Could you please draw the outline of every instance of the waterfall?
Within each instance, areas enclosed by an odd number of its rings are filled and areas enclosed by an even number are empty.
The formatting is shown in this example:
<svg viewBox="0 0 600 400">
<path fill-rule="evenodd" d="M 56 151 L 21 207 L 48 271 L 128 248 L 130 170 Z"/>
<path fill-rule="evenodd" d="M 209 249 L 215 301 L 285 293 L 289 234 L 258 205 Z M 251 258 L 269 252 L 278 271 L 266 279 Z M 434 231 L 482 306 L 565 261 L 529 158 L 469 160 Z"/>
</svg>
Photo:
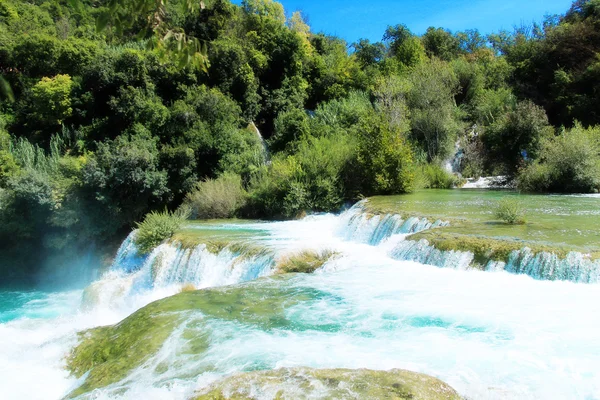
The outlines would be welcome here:
<svg viewBox="0 0 600 400">
<path fill-rule="evenodd" d="M 135 238 L 138 230 L 133 230 L 122 243 L 119 248 L 110 269 L 111 271 L 122 270 L 120 271 L 130 272 L 138 269 L 142 265 L 145 260 L 145 257 L 139 254 L 135 242 Z"/>
<path fill-rule="evenodd" d="M 209 251 L 204 243 L 191 248 L 185 248 L 177 243 L 164 243 L 158 246 L 147 256 L 140 256 L 134 242 L 135 230 L 122 244 L 113 263 L 111 270 L 85 290 L 83 302 L 86 307 L 93 307 L 101 305 L 116 305 L 134 296 L 139 296 L 155 291 L 178 292 L 185 284 L 197 289 L 235 284 L 253 280 L 271 274 L 275 263 L 275 256 L 267 251 L 255 252 L 234 251 L 227 247 L 216 253 Z"/>
<path fill-rule="evenodd" d="M 228 285 L 245 282 L 275 273 L 277 261 L 291 252 L 304 250 L 315 251 L 330 250 L 343 255 L 354 250 L 357 245 L 373 247 L 378 254 L 402 261 L 411 261 L 434 266 L 462 270 L 477 269 L 491 272 L 502 271 L 514 274 L 527 275 L 538 280 L 561 280 L 582 283 L 600 283 L 600 260 L 592 260 L 584 254 L 573 252 L 562 258 L 552 253 L 535 253 L 527 248 L 512 252 L 506 261 L 487 260 L 484 265 L 478 265 L 472 252 L 455 250 L 439 250 L 425 240 L 415 241 L 405 239 L 411 234 L 434 228 L 449 226 L 448 222 L 416 217 L 405 217 L 395 214 L 376 214 L 369 212 L 366 201 L 362 201 L 338 216 L 331 215 L 313 216 L 301 220 L 257 225 L 252 227 L 263 236 L 265 228 L 269 232 L 266 239 L 255 238 L 256 243 L 262 243 L 252 249 L 233 244 L 218 250 L 208 249 L 205 243 L 189 248 L 175 242 L 162 243 L 147 255 L 140 255 L 135 244 L 135 230 L 124 240 L 109 271 L 85 291 L 84 302 L 86 306 L 122 304 L 130 299 L 146 296 L 151 300 L 173 294 L 186 286 L 198 289 Z"/>
<path fill-rule="evenodd" d="M 439 220 L 432 222 L 424 218 L 410 217 L 404 219 L 399 215 L 395 214 L 375 215 L 369 213 L 365 211 L 366 200 L 360 202 L 341 215 L 341 228 L 339 234 L 345 239 L 373 245 L 377 245 L 394 235 L 403 234 L 413 234 L 425 230 L 438 227 L 447 226 L 449 223 Z"/>
<path fill-rule="evenodd" d="M 248 125 L 248 129 L 255 133 L 255 134 L 258 138 L 260 141 L 262 148 L 262 153 L 265 164 L 270 164 L 270 154 L 267 143 L 266 142 L 261 133 L 253 121 Z"/>
<path fill-rule="evenodd" d="M 505 271 L 510 273 L 527 275 L 537 280 L 568 281 L 579 283 L 600 283 L 600 260 L 592 260 L 584 254 L 570 251 L 564 259 L 553 253 L 543 252 L 535 253 L 527 247 L 511 252 L 507 261 L 500 261 L 490 260 L 483 266 L 474 264 L 474 256 L 472 252 L 455 250 L 447 251 L 439 250 L 429 244 L 428 240 L 414 241 L 406 240 L 398 243 L 390 253 L 391 257 L 398 260 L 412 261 L 444 268 L 451 268 L 463 270 L 474 268 L 492 272 Z"/>
</svg>

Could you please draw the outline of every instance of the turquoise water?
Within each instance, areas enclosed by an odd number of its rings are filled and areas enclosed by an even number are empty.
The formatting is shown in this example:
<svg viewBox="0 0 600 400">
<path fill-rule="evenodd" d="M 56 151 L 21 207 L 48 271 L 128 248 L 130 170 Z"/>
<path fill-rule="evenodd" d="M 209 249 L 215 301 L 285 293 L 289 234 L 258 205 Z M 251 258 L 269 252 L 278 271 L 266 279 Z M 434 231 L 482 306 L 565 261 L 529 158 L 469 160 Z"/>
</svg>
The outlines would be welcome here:
<svg viewBox="0 0 600 400">
<path fill-rule="evenodd" d="M 48 319 L 58 317 L 58 316 L 72 311 L 70 303 L 66 300 L 66 296 L 59 295 L 50 300 L 51 293 L 39 291 L 18 291 L 0 290 L 0 323 L 5 323 L 13 320 L 22 318 L 33 319 Z"/>
<path fill-rule="evenodd" d="M 239 224 L 235 222 L 212 223 L 212 228 L 226 232 L 242 230 L 244 240 L 252 240 L 269 250 L 254 256 L 235 254 L 225 249 L 214 255 L 204 248 L 182 249 L 170 244 L 161 245 L 149 257 L 138 258 L 130 238 L 125 241 L 110 271 L 84 291 L 52 292 L 0 291 L 0 395 L 1 399 L 58 400 L 82 383 L 66 372 L 64 360 L 78 340 L 77 333 L 93 327 L 115 324 L 150 302 L 178 293 L 184 283 L 199 287 L 230 286 L 255 297 L 254 303 L 268 319 L 270 326 L 255 322 L 253 314 L 242 312 L 244 319 L 223 316 L 238 305 L 222 307 L 207 319 L 208 312 L 192 311 L 144 367 L 133 370 L 126 379 L 83 398 L 100 400 L 133 399 L 188 400 L 196 390 L 224 375 L 246 370 L 285 367 L 407 369 L 430 374 L 447 382 L 469 399 L 501 400 L 510 399 L 600 399 L 600 285 L 542 281 L 501 271 L 491 272 L 457 270 L 398 260 L 390 256 L 404 236 L 388 234 L 371 246 L 373 235 L 382 233 L 378 224 L 350 215 L 320 215 L 298 221 Z M 313 275 L 296 275 L 275 281 L 275 289 L 266 287 L 279 259 L 297 251 L 332 249 L 336 255 Z M 188 352 L 190 333 L 199 337 L 210 336 L 210 346 L 202 353 Z M 301 295 L 301 301 L 287 303 L 290 291 Z M 280 314 L 271 316 L 272 306 L 283 302 Z"/>
</svg>

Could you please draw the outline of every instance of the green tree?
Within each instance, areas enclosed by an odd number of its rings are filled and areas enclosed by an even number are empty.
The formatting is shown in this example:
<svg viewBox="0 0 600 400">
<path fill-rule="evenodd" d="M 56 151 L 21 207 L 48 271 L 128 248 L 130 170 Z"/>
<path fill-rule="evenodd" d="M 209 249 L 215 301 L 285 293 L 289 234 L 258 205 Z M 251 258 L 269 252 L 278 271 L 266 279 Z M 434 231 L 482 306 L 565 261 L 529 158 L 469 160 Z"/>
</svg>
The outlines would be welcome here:
<svg viewBox="0 0 600 400">
<path fill-rule="evenodd" d="M 449 31 L 442 28 L 429 27 L 424 35 L 423 34 L 422 41 L 427 53 L 430 57 L 434 56 L 446 61 L 449 61 L 457 57 L 460 53 L 460 40 Z"/>
<path fill-rule="evenodd" d="M 28 120 L 25 124 L 35 129 L 47 127 L 55 129 L 63 123 L 73 112 L 71 100 L 71 93 L 73 86 L 72 78 L 68 75 L 57 75 L 52 78 L 44 77 L 31 88 L 29 99 L 29 103 L 25 111 L 28 114 L 21 117 Z"/>
<path fill-rule="evenodd" d="M 362 121 L 358 127 L 357 174 L 361 175 L 362 190 L 364 195 L 386 194 L 394 194 L 410 192 L 414 189 L 415 171 L 415 163 L 412 149 L 401 129 L 393 129 L 382 115 L 374 115 Z"/>
<path fill-rule="evenodd" d="M 410 90 L 407 95 L 407 101 L 411 114 L 411 132 L 413 137 L 425 152 L 429 161 L 437 159 L 443 159 L 449 155 L 457 133 L 460 129 L 454 97 L 458 91 L 458 79 L 447 63 L 437 60 L 432 60 L 416 67 L 408 77 Z"/>
<path fill-rule="evenodd" d="M 485 130 L 483 141 L 489 151 L 491 159 L 503 167 L 505 173 L 515 174 L 517 170 L 524 160 L 537 159 L 543 139 L 553 135 L 553 130 L 549 123 L 544 109 L 529 101 L 524 101 L 517 104 L 515 108 L 498 119 Z"/>
</svg>

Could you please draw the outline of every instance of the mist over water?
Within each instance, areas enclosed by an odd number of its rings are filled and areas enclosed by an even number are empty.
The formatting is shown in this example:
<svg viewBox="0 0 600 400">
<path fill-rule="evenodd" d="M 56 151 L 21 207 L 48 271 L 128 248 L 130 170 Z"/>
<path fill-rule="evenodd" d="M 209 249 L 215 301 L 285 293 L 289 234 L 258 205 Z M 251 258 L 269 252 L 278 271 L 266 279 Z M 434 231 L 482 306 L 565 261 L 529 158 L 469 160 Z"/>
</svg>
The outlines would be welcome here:
<svg viewBox="0 0 600 400">
<path fill-rule="evenodd" d="M 600 285 L 538 280 L 529 276 L 510 274 L 502 270 L 481 272 L 458 268 L 459 261 L 442 268 L 394 258 L 394 249 L 403 244 L 405 235 L 442 222 L 392 218 L 368 219 L 355 208 L 341 215 L 310 216 L 300 221 L 225 225 L 222 229 L 257 231 L 252 243 L 265 248 L 265 252 L 243 256 L 226 249 L 214 255 L 204 247 L 184 249 L 172 244 L 163 244 L 147 257 L 137 255 L 130 237 L 121 248 L 110 271 L 84 291 L 53 292 L 0 292 L 0 386 L 6 399 L 59 399 L 80 383 L 64 370 L 64 358 L 77 342 L 77 331 L 117 322 L 148 303 L 177 293 L 184 283 L 193 283 L 197 288 L 245 283 L 244 290 L 268 300 L 271 295 L 283 299 L 288 290 L 307 293 L 306 299 L 286 305 L 283 313 L 288 324 L 269 326 L 208 317 L 201 314 L 187 316 L 156 355 L 122 381 L 93 393 L 88 399 L 187 399 L 198 389 L 220 377 L 234 372 L 285 367 L 408 369 L 439 377 L 470 399 L 600 399 Z M 307 249 L 334 251 L 336 255 L 313 275 L 293 275 L 278 281 L 277 290 L 268 289 L 273 282 L 259 278 L 271 275 L 280 256 Z M 210 336 L 210 345 L 203 354 L 186 352 L 190 333 Z"/>
</svg>

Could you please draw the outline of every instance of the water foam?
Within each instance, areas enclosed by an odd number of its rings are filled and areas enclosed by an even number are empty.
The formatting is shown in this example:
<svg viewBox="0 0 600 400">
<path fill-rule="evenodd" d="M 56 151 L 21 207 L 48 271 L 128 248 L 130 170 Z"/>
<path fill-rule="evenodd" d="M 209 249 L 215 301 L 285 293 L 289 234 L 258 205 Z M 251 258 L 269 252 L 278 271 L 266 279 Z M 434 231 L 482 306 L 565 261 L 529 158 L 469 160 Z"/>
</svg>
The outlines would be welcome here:
<svg viewBox="0 0 600 400">
<path fill-rule="evenodd" d="M 359 205 L 338 216 L 328 215 L 311 216 L 299 221 L 247 224 L 243 228 L 262 232 L 252 242 L 269 250 L 245 255 L 226 248 L 213 254 L 203 244 L 189 249 L 173 243 L 164 243 L 147 256 L 140 256 L 134 246 L 134 233 L 124 241 L 109 272 L 84 292 L 88 308 L 79 308 L 81 292 L 51 295 L 43 302 L 27 304 L 22 307 L 23 318 L 0 324 L 0 383 L 4 398 L 59 399 L 79 383 L 64 371 L 64 358 L 77 341 L 76 332 L 99 325 L 112 324 L 152 301 L 177 293 L 186 282 L 200 288 L 235 284 L 270 275 L 278 256 L 305 249 L 330 249 L 340 254 L 314 275 L 296 276 L 289 282 L 296 287 L 312 287 L 331 294 L 317 300 L 300 303 L 286 310 L 286 318 L 307 329 L 288 330 L 280 329 L 264 330 L 230 321 L 208 320 L 212 345 L 202 357 L 182 352 L 188 340 L 183 335 L 201 315 L 190 316 L 185 327 L 175 331 L 157 355 L 135 371 L 125 381 L 93 393 L 92 399 L 138 398 L 183 400 L 221 376 L 244 370 L 286 367 L 406 369 L 427 373 L 443 379 L 470 398 L 503 399 L 587 399 L 600 398 L 600 341 L 597 334 L 600 324 L 593 316 L 600 312 L 600 293 L 596 285 L 581 285 L 568 282 L 546 282 L 507 273 L 534 275 L 548 268 L 522 267 L 563 261 L 517 251 L 508 263 L 490 263 L 486 268 L 495 274 L 469 270 L 473 254 L 461 252 L 441 252 L 424 243 L 404 241 L 407 234 L 442 224 L 418 219 L 366 215 Z M 565 271 L 597 278 L 584 256 L 575 254 L 562 264 Z M 26 314 L 35 308 L 45 312 Z"/>
</svg>

